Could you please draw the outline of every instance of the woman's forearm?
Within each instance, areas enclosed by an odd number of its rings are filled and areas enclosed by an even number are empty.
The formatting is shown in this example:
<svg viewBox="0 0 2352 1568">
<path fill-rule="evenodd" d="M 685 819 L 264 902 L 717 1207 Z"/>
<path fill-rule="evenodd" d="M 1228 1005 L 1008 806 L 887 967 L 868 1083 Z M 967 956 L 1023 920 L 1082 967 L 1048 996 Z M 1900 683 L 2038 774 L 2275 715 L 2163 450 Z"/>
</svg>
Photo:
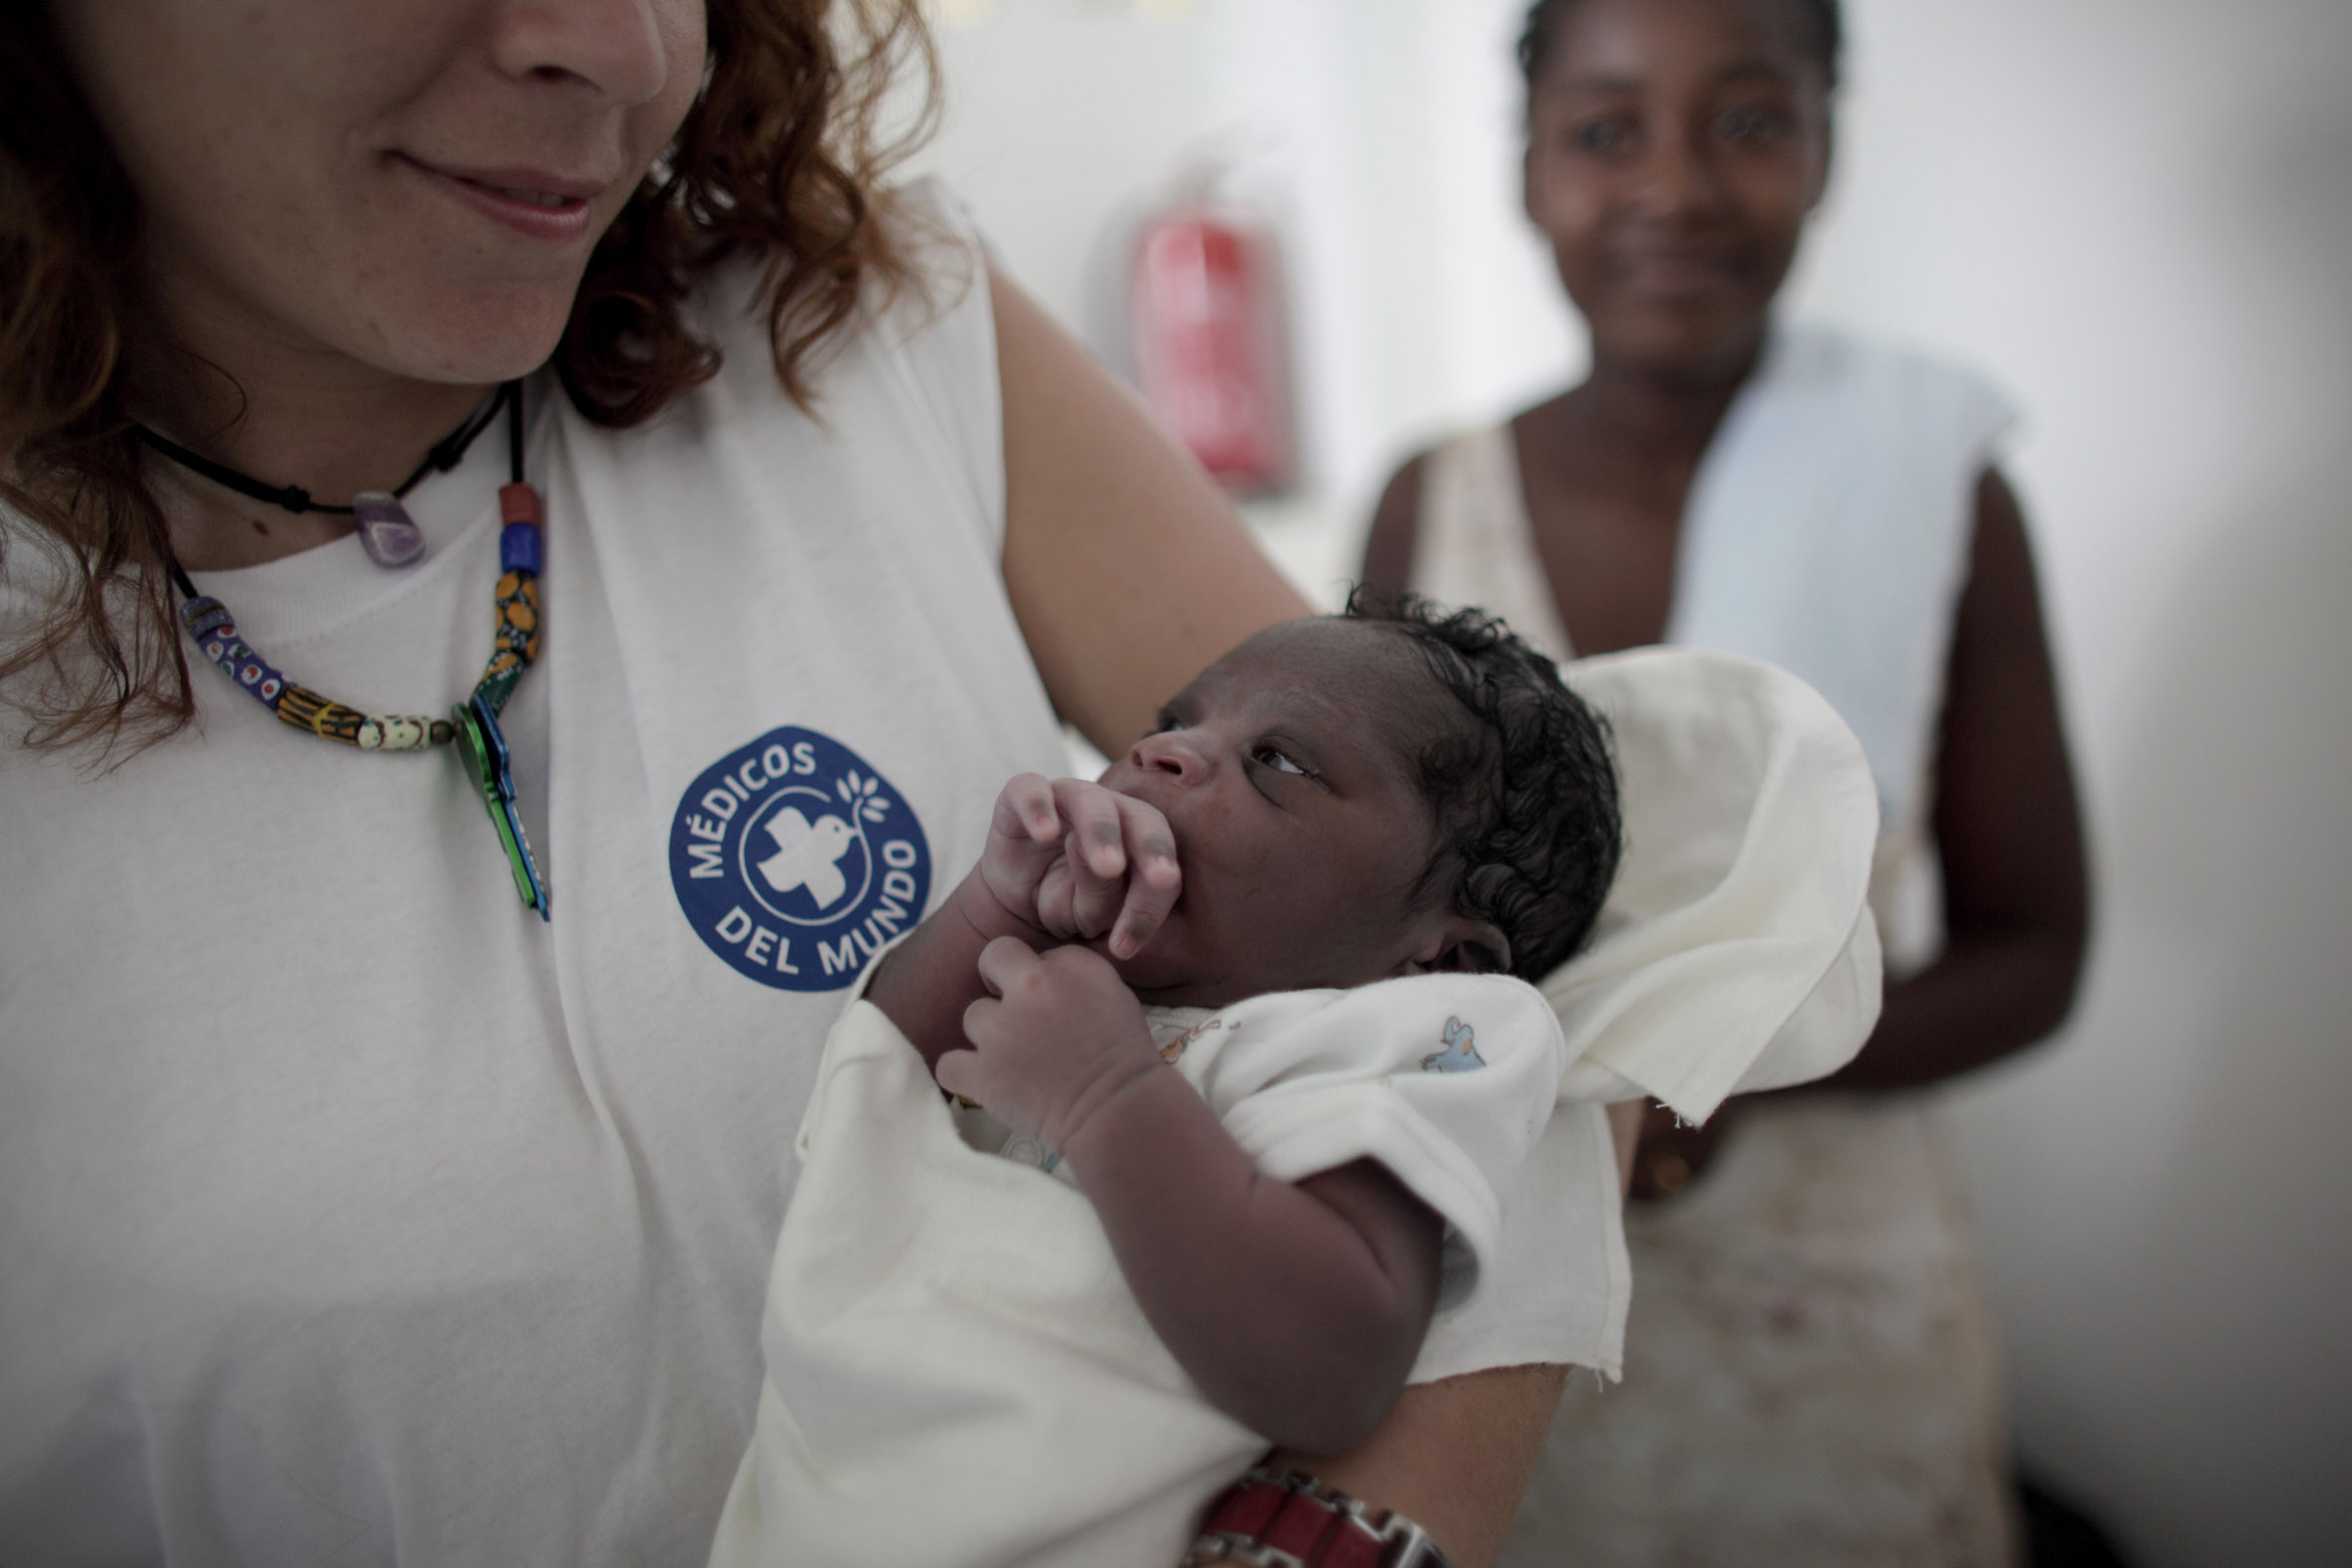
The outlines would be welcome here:
<svg viewBox="0 0 2352 1568">
<path fill-rule="evenodd" d="M 1536 1465 L 1570 1367 L 1554 1363 L 1503 1367 L 1405 1387 L 1394 1408 L 1367 1442 L 1343 1455 L 1320 1456 L 1284 1452 L 1272 1456 L 1275 1464 L 1299 1468 L 1364 1502 L 1375 1514 L 1393 1508 L 1426 1527 L 1460 1568 L 1492 1568 Z M 1630 1180 L 1642 1118 L 1640 1101 L 1610 1106 L 1610 1126 L 1622 1183 Z"/>
<path fill-rule="evenodd" d="M 1929 970 L 1887 989 L 1880 1020 L 1863 1048 L 1848 1065 L 1813 1088 L 1892 1090 L 1925 1085 L 1977 1068 L 2031 1044 L 2057 1029 L 2071 1006 L 2082 961 L 2083 933 L 2079 928 L 1982 932 L 1956 938 Z"/>
<path fill-rule="evenodd" d="M 1062 1155 L 1092 1203 L 1145 1317 L 1213 1404 L 1281 1446 L 1306 1453 L 1339 1453 L 1367 1439 L 1394 1405 L 1434 1311 L 1441 1224 L 1380 1167 L 1363 1162 L 1293 1185 L 1262 1174 L 1193 1088 L 1172 1070 L 1146 1073 L 1093 1115 Z"/>
<path fill-rule="evenodd" d="M 2052 1032 L 2071 1005 L 2086 943 L 2089 903 L 2083 834 L 2029 548 L 2014 498 L 1999 474 L 1989 470 L 1981 480 L 1968 582 L 1957 607 L 1938 748 L 1935 842 L 1943 873 L 1946 949 L 1929 970 L 1888 990 L 1881 1022 L 1854 1062 L 1827 1082 L 1837 1087 L 1889 1089 L 1929 1083 L 2006 1055 Z"/>
</svg>

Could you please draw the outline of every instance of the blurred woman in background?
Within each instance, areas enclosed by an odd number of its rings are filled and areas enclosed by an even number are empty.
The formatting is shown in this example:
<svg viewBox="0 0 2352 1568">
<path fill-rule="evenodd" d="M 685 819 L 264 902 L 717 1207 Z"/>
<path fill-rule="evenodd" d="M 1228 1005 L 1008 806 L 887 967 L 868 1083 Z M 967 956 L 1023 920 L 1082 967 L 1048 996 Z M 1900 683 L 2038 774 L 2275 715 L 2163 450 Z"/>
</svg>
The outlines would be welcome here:
<svg viewBox="0 0 2352 1568">
<path fill-rule="evenodd" d="M 2066 1015 L 2082 961 L 2087 922 L 2082 832 L 2024 526 L 1994 454 L 2010 416 L 1999 396 L 1960 370 L 1829 333 L 1775 324 L 1771 307 L 1827 179 L 1841 28 L 1833 0 L 1537 0 L 1520 46 L 1529 94 L 1526 202 L 1593 344 L 1588 379 L 1507 422 L 1414 457 L 1386 487 L 1366 551 L 1367 581 L 1490 606 L 1562 659 L 1666 640 L 1752 654 L 1788 667 L 1825 693 L 1861 737 L 1881 792 L 1882 836 L 1872 895 L 1889 961 L 1884 1014 L 1860 1057 L 1824 1085 L 1727 1109 L 1702 1129 L 1654 1115 L 1637 1157 L 1631 1238 L 1636 1286 L 1620 1387 L 1571 1387 L 1504 1561 L 1532 1565 L 2005 1563 L 2013 1554 L 1999 1357 L 1962 1207 L 1921 1090 L 2041 1039 Z"/>
</svg>

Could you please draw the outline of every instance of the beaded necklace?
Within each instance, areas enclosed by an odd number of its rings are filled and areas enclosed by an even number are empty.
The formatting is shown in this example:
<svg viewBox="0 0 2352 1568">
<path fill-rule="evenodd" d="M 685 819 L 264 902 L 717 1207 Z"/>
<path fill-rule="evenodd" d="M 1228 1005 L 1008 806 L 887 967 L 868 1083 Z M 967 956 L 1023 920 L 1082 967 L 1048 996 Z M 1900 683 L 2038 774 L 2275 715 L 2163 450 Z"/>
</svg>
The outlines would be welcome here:
<svg viewBox="0 0 2352 1568">
<path fill-rule="evenodd" d="M 542 562 L 544 507 L 538 491 L 524 480 L 522 387 L 509 381 L 489 406 L 493 414 L 501 403 L 509 416 L 510 482 L 501 488 L 500 575 L 494 589 L 496 620 L 493 650 L 472 693 L 443 719 L 414 715 L 370 715 L 349 707 L 286 678 L 240 636 L 229 611 L 217 598 L 199 593 L 175 560 L 167 567 L 182 595 L 180 621 L 205 656 L 284 724 L 368 752 L 415 752 L 454 741 L 492 821 L 522 902 L 549 919 L 550 896 L 516 812 L 510 754 L 497 719 L 524 671 L 537 659 L 542 621 L 537 584 Z M 481 427 L 469 421 L 468 438 Z"/>
</svg>

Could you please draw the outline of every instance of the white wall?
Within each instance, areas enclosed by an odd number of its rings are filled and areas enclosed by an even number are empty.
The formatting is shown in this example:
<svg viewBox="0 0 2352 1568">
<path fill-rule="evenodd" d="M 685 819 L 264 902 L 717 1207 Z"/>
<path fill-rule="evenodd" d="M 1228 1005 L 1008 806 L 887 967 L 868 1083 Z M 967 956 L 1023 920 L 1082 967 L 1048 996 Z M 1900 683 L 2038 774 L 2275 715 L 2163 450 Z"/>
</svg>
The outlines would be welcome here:
<svg viewBox="0 0 2352 1568">
<path fill-rule="evenodd" d="M 1963 354 L 2006 383 L 2029 415 L 2011 467 L 2034 519 L 2098 858 L 2098 943 L 2080 1010 L 2061 1041 L 1955 1093 L 1954 1120 L 2008 1340 L 2014 1410 L 2025 1454 L 2104 1511 L 2148 1565 L 2332 1563 L 2352 1557 L 2352 16 L 2344 0 L 1846 0 L 1855 37 L 1835 191 L 1794 287 L 1802 307 Z M 1261 519 L 1270 546 L 1314 590 L 1343 574 L 1374 486 L 1398 457 L 1436 430 L 1491 416 L 1573 373 L 1582 349 L 1517 211 L 1512 0 L 962 0 L 975 24 L 947 34 L 952 119 L 928 161 L 958 180 L 1016 272 L 1070 321 L 1083 322 L 1098 234 L 1208 133 L 1239 124 L 1253 191 L 1284 224 L 1299 279 L 1311 485 Z"/>
<path fill-rule="evenodd" d="M 2026 1454 L 2103 1504 L 2151 1564 L 2352 1561 L 2352 7 L 2341 0 L 1971 0 L 1965 5 L 1872 0 L 1856 7 L 1860 47 L 1837 210 L 1808 280 L 1810 297 L 1855 320 L 1966 349 L 2015 388 L 2031 418 L 2014 466 L 2036 520 L 2098 858 L 2098 945 L 2076 1022 L 2055 1046 L 1957 1095 L 1956 1122 L 2009 1344 L 2012 1396 Z"/>
<path fill-rule="evenodd" d="M 1306 490 L 1290 505 L 1255 508 L 1269 546 L 1310 592 L 1328 596 L 1351 565 L 1357 530 L 1379 481 L 1420 436 L 1508 409 L 1516 398 L 1557 381 L 1578 362 L 1581 342 L 1555 302 L 1547 268 L 1517 214 L 1515 0 L 958 0 L 947 11 L 986 20 L 946 29 L 948 126 L 922 164 L 947 173 L 975 208 L 1007 266 L 1070 324 L 1099 337 L 1098 284 L 1121 260 L 1102 254 L 1103 232 L 1158 197 L 1203 146 L 1235 154 L 1237 191 L 1279 229 L 1288 248 L 1302 373 Z"/>
</svg>

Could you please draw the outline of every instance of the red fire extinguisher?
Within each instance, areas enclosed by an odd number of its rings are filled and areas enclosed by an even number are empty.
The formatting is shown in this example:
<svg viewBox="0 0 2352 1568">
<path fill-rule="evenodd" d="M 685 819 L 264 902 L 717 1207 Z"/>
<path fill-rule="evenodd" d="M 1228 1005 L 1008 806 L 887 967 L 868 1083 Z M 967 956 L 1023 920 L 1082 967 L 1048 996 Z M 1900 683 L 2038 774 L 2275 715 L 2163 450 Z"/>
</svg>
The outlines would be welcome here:
<svg viewBox="0 0 2352 1568">
<path fill-rule="evenodd" d="M 1129 313 L 1140 391 L 1159 421 L 1230 493 L 1246 496 L 1281 492 L 1292 484 L 1294 447 L 1286 361 L 1278 248 L 1271 233 L 1247 217 L 1196 198 L 1181 201 L 1144 222 L 1136 239 L 1129 296 Z"/>
</svg>

